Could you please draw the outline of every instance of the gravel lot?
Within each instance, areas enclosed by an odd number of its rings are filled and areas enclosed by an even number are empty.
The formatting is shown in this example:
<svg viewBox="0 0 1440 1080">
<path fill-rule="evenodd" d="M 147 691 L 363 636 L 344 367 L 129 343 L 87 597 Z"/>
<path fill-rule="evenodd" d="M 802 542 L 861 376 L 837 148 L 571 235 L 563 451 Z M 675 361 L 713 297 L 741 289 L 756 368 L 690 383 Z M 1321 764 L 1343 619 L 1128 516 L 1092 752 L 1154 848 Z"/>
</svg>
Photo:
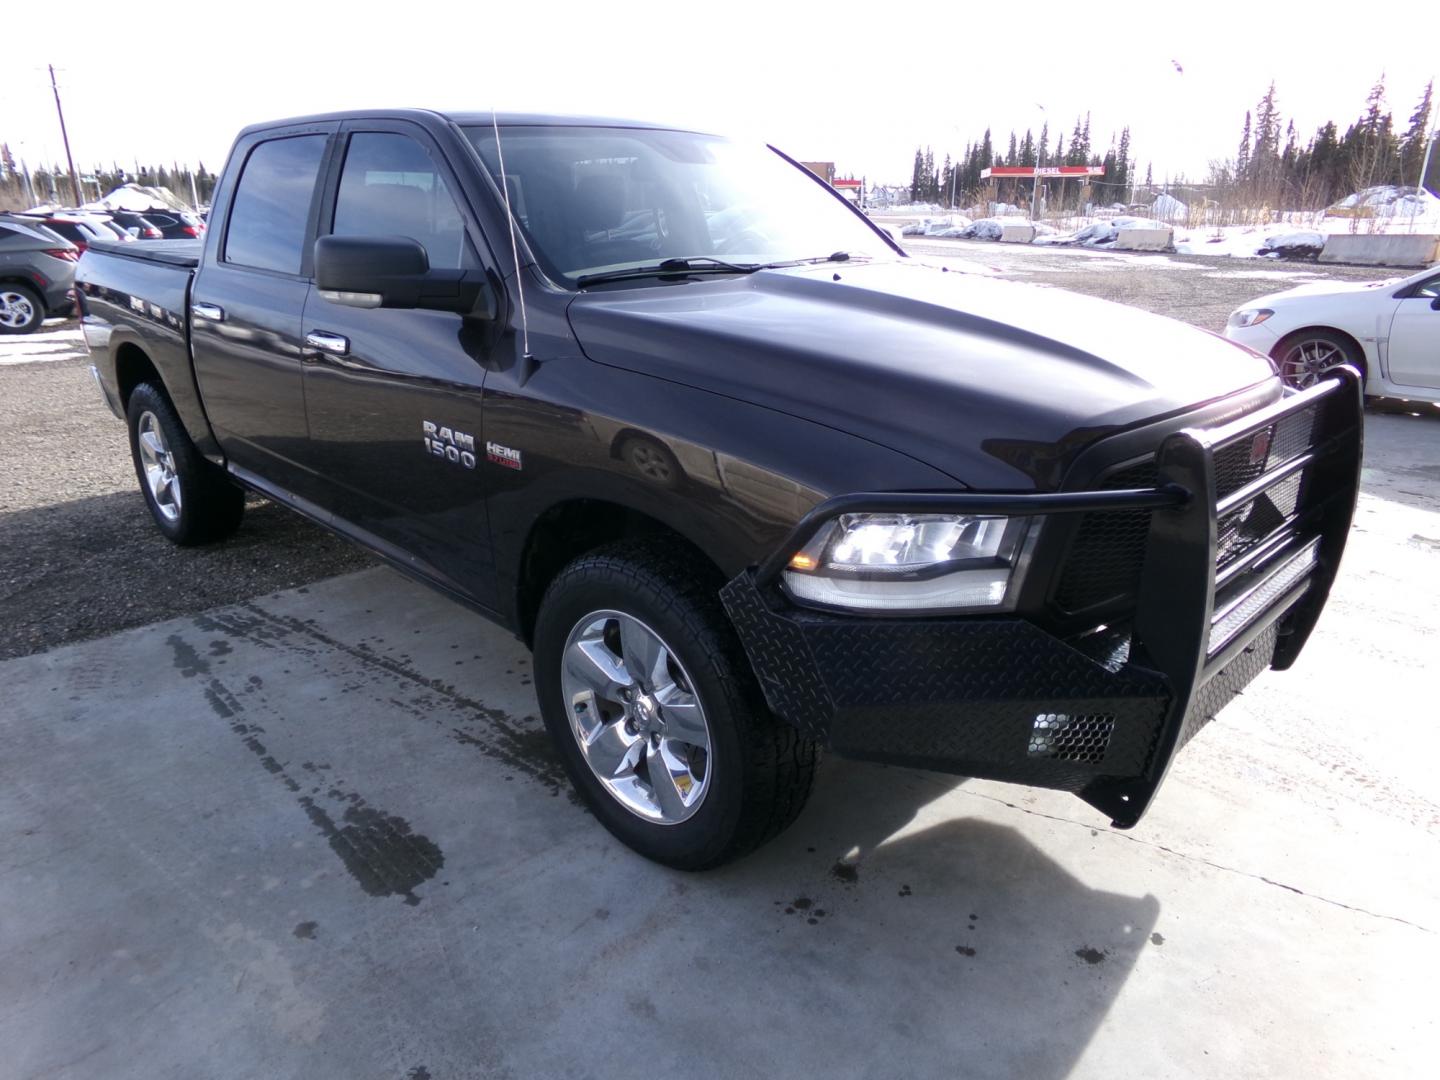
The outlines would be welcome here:
<svg viewBox="0 0 1440 1080">
<path fill-rule="evenodd" d="M 286 510 L 252 497 L 243 529 L 227 543 L 208 549 L 176 549 L 154 530 L 138 492 L 123 428 L 107 411 L 91 379 L 76 324 L 54 322 L 38 334 L 0 341 L 0 617 L 0 660 L 303 584 L 373 564 L 374 559 Z M 1179 318 L 1218 331 L 1230 311 L 1249 298 L 1305 280 L 1328 278 L 1363 280 L 1386 276 L 1384 271 L 1194 257 L 1144 255 L 947 240 L 914 240 L 906 246 L 917 257 L 942 264 L 982 267 L 1011 279 L 1067 288 Z"/>
<path fill-rule="evenodd" d="M 241 530 L 229 542 L 209 548 L 177 549 L 157 532 L 139 493 L 124 427 L 106 408 L 90 374 L 76 330 L 70 330 L 67 358 L 0 364 L 0 608 L 0 660 L 297 585 L 374 564 L 370 556 L 279 506 L 252 498 Z M 35 344 L 0 342 L 0 361 Z"/>
</svg>

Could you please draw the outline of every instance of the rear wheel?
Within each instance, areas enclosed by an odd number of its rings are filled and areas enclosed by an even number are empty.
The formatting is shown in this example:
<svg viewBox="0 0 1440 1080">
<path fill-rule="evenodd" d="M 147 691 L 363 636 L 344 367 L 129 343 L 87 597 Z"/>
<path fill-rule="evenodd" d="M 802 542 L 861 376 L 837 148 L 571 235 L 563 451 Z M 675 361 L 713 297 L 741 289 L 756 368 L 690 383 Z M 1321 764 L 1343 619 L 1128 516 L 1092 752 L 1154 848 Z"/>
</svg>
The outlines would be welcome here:
<svg viewBox="0 0 1440 1080">
<path fill-rule="evenodd" d="M 171 541 L 184 547 L 217 541 L 231 535 L 239 526 L 244 511 L 244 494 L 221 469 L 205 459 L 194 446 L 163 390 L 150 383 L 142 383 L 133 390 L 126 409 L 133 459 L 143 495 L 159 530 Z"/>
<path fill-rule="evenodd" d="M 1362 352 L 1348 339 L 1335 333 L 1319 329 L 1309 329 L 1295 332 L 1282 339 L 1271 352 L 1271 357 L 1277 362 L 1283 382 L 1298 389 L 1306 389 L 1322 379 L 1333 368 L 1346 364 L 1356 367 L 1361 373 L 1363 386 L 1366 374 L 1365 359 Z"/>
<path fill-rule="evenodd" d="M 719 600 L 716 576 L 701 560 L 676 553 L 673 542 L 625 541 L 582 557 L 563 570 L 544 595 L 535 631 L 536 684 L 544 721 L 577 790 L 606 829 L 641 855 L 677 868 L 695 870 L 716 866 L 746 853 L 783 830 L 800 813 L 811 790 L 818 757 L 818 747 L 770 713 Z"/>
<path fill-rule="evenodd" d="M 14 284 L 2 284 L 0 288 L 0 334 L 21 334 L 33 332 L 39 329 L 44 319 L 45 311 L 43 302 L 34 291 L 25 286 Z"/>
</svg>

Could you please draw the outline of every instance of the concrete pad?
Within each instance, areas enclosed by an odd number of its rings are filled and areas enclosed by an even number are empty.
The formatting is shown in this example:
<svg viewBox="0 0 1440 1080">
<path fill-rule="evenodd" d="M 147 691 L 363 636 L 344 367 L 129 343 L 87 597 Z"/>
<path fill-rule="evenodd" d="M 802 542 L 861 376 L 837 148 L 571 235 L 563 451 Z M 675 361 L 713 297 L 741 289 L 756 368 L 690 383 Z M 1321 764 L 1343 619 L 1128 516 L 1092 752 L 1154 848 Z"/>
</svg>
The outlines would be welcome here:
<svg viewBox="0 0 1440 1080">
<path fill-rule="evenodd" d="M 0 1037 L 7 1074 L 19 1077 L 305 1077 L 631 1076 L 635 1071 L 710 1076 L 1396 1076 L 1425 1074 L 1438 1031 L 1432 984 L 1440 953 L 1440 812 L 1433 767 L 1440 745 L 1433 714 L 1433 613 L 1415 598 L 1440 542 L 1436 478 L 1367 472 L 1367 494 L 1335 600 L 1296 671 L 1268 674 L 1185 750 L 1149 818 L 1122 834 L 1070 796 L 831 760 L 812 805 L 790 832 L 751 858 L 718 872 L 687 876 L 648 864 L 618 845 L 572 799 L 536 720 L 527 654 L 502 632 L 387 570 L 376 570 L 0 664 Z M 1414 418 L 1370 416 L 1371 452 L 1402 451 L 1440 430 Z"/>
<path fill-rule="evenodd" d="M 1002 226 L 1000 242 L 1007 243 L 1030 244 L 1034 239 L 1037 231 L 1033 225 L 1006 225 Z"/>
<path fill-rule="evenodd" d="M 1165 252 L 1173 249 L 1173 230 L 1166 228 L 1131 228 L 1118 230 L 1115 242 L 1112 247 L 1120 250 Z"/>
<path fill-rule="evenodd" d="M 1440 262 L 1440 236 L 1417 234 L 1341 234 L 1329 234 L 1318 260 L 1323 263 L 1345 263 L 1367 265 L 1422 268 Z"/>
</svg>

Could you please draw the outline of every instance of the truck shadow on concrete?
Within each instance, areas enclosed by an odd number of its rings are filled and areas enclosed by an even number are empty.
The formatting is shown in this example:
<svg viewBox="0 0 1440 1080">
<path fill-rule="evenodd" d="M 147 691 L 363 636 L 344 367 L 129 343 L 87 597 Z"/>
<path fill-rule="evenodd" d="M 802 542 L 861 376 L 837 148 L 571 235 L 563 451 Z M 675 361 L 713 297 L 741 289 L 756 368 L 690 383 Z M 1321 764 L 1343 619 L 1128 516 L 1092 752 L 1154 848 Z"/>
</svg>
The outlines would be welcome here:
<svg viewBox="0 0 1440 1080">
<path fill-rule="evenodd" d="M 1158 898 L 1091 886 L 1075 875 L 1074 865 L 1089 866 L 1098 880 L 1115 869 L 1102 818 L 1077 803 L 1074 819 L 1094 818 L 1094 833 L 1082 823 L 1046 821 L 1043 827 L 1063 842 L 1067 867 L 1020 831 L 994 818 L 1025 813 L 987 800 L 955 798 L 964 779 L 830 759 L 810 808 L 787 834 L 740 864 L 714 875 L 767 897 L 770 916 L 790 935 L 809 934 L 808 945 L 850 953 L 829 991 L 833 1006 L 863 1018 L 878 1053 L 902 1035 L 928 1047 L 911 1068 L 894 1059 L 895 1075 L 929 1074 L 935 1060 L 952 1053 L 958 1074 L 1063 1078 L 1070 1074 L 1145 951 L 1163 949 Z M 1015 803 L 1025 799 L 1025 789 L 1012 788 Z M 973 804 L 976 816 L 961 816 Z"/>
</svg>

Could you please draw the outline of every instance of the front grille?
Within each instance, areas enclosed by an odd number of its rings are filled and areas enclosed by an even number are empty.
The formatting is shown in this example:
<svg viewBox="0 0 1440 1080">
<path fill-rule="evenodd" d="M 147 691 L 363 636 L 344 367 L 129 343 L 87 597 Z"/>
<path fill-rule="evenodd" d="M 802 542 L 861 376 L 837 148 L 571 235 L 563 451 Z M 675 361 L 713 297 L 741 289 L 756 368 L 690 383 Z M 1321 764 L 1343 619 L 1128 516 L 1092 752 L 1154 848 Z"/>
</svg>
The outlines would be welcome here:
<svg viewBox="0 0 1440 1080">
<path fill-rule="evenodd" d="M 1151 511 L 1126 511 L 1089 512 L 1083 516 L 1070 547 L 1055 595 L 1055 603 L 1064 611 L 1077 612 L 1117 598 L 1133 596 L 1138 587 L 1144 551 L 1151 520 Z M 1125 467 L 1109 475 L 1099 486 L 1103 490 L 1154 488 L 1158 482 L 1157 468 L 1153 459 Z"/>
<path fill-rule="evenodd" d="M 1120 604 L 1134 597 L 1138 589 L 1151 517 L 1150 511 L 1117 511 L 1083 514 L 1071 543 L 1052 600 L 1066 614 L 1085 611 L 1103 604 Z M 1214 452 L 1216 497 L 1222 499 L 1307 451 L 1311 445 L 1319 408 L 1312 406 L 1219 447 Z M 1291 519 L 1301 498 L 1304 470 L 1220 518 L 1217 524 L 1217 566 L 1222 569 L 1247 553 Z M 1097 487 L 1102 490 L 1155 487 L 1159 473 L 1153 459 L 1129 465 L 1108 475 Z"/>
</svg>

